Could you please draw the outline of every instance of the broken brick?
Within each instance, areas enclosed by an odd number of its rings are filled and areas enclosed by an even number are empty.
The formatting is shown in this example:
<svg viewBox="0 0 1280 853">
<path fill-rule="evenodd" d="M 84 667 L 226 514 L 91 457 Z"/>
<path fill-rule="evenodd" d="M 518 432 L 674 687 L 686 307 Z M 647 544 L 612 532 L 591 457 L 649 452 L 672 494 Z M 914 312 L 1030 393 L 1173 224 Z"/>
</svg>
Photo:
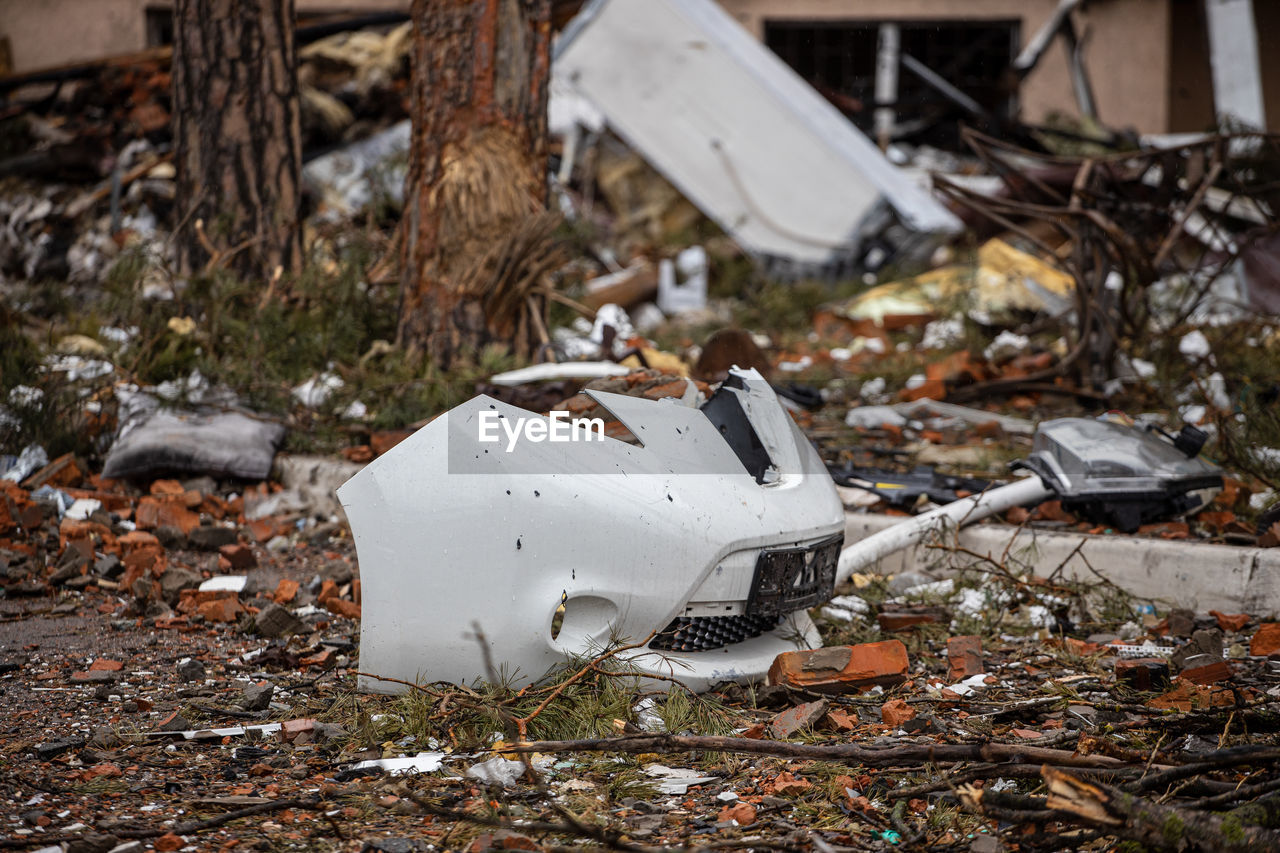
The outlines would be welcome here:
<svg viewBox="0 0 1280 853">
<path fill-rule="evenodd" d="M 740 802 L 731 805 L 727 805 L 721 809 L 717 817 L 717 821 L 722 823 L 733 821 L 740 826 L 748 826 L 756 822 L 756 810 L 750 803 Z"/>
<path fill-rule="evenodd" d="M 1256 656 L 1268 656 L 1280 650 L 1280 623 L 1262 623 L 1252 638 L 1250 645 L 1250 654 Z"/>
<path fill-rule="evenodd" d="M 827 700 L 819 700 L 799 705 L 777 714 L 769 724 L 769 734 L 776 739 L 783 739 L 791 736 L 801 729 L 807 727 L 811 727 L 824 717 L 827 711 Z"/>
<path fill-rule="evenodd" d="M 304 657 L 299 660 L 300 667 L 317 667 L 321 669 L 326 669 L 336 665 L 336 653 L 331 649 L 325 649 L 315 654 Z"/>
<path fill-rule="evenodd" d="M 175 496 L 184 494 L 185 490 L 179 481 L 170 479 L 159 479 L 152 482 L 149 489 L 149 493 L 154 496 Z"/>
<path fill-rule="evenodd" d="M 89 671 L 117 672 L 123 668 L 123 663 L 119 661 L 104 658 L 100 658 L 95 660 L 89 668 Z"/>
<path fill-rule="evenodd" d="M 876 685 L 890 687 L 905 681 L 909 663 L 905 646 L 898 639 L 873 643 L 788 652 L 778 655 L 769 669 L 767 678 L 770 685 L 784 685 L 821 693 L 834 694 L 864 691 Z"/>
<path fill-rule="evenodd" d="M 359 619 L 361 615 L 361 607 L 353 602 L 342 599 L 335 596 L 321 600 L 320 604 L 331 613 L 351 619 Z"/>
<path fill-rule="evenodd" d="M 903 631 L 921 624 L 936 623 L 940 621 L 938 613 L 930 611 L 897 611 L 893 612 L 882 612 L 876 617 L 881 631 L 891 632 Z"/>
<path fill-rule="evenodd" d="M 824 720 L 824 727 L 836 731 L 842 731 L 847 732 L 856 730 L 858 726 L 858 720 L 843 709 L 837 708 L 829 710 Z"/>
<path fill-rule="evenodd" d="M 163 853 L 172 853 L 182 848 L 185 844 L 184 838 L 175 834 L 170 832 L 155 839 L 153 843 L 154 849 Z"/>
<path fill-rule="evenodd" d="M 220 555 L 228 561 L 232 570 L 243 570 L 257 567 L 257 559 L 249 545 L 237 543 L 223 546 L 218 549 Z"/>
<path fill-rule="evenodd" d="M 947 643 L 947 650 L 949 666 L 949 680 L 953 682 L 960 681 L 984 671 L 983 654 L 980 636 L 969 635 L 950 638 Z"/>
<path fill-rule="evenodd" d="M 884 723 L 893 727 L 899 727 L 916 716 L 916 711 L 901 698 L 895 698 L 884 703 L 881 707 L 881 718 Z"/>
<path fill-rule="evenodd" d="M 287 578 L 282 578 L 278 584 L 276 589 L 272 597 L 275 602 L 279 604 L 286 604 L 292 601 L 295 597 L 300 588 L 298 582 Z"/>
<path fill-rule="evenodd" d="M 771 785 L 774 793 L 781 796 L 799 796 L 813 787 L 811 783 L 802 777 L 798 777 L 787 771 L 782 771 Z"/>
<path fill-rule="evenodd" d="M 1210 684 L 1231 679 L 1233 673 L 1229 665 L 1224 660 L 1218 660 L 1208 664 L 1183 670 L 1179 677 L 1185 680 L 1204 685 Z"/>
<path fill-rule="evenodd" d="M 184 536 L 200 525 L 199 516 L 186 507 L 180 500 L 154 497 L 144 497 L 139 502 L 135 511 L 135 520 L 138 527 L 144 530 L 152 530 L 162 527 L 172 527 L 182 531 Z"/>
<path fill-rule="evenodd" d="M 1142 691 L 1149 691 L 1168 688 L 1170 678 L 1170 668 L 1167 661 L 1157 658 L 1119 659 L 1115 665 L 1115 674 L 1118 682 L 1124 683 L 1132 689 Z"/>
<path fill-rule="evenodd" d="M 287 743 L 291 743 L 303 736 L 307 736 L 314 732 L 316 723 L 315 719 L 307 718 L 284 721 L 281 725 L 280 735 L 282 740 Z"/>
<path fill-rule="evenodd" d="M 1226 632 L 1237 632 L 1243 629 L 1247 625 L 1250 620 L 1249 616 L 1245 614 L 1225 614 L 1215 610 L 1208 611 L 1216 620 L 1220 629 Z"/>
<path fill-rule="evenodd" d="M 236 597 L 228 597 L 202 603 L 197 608 L 197 613 L 207 621 L 222 623 L 235 622 L 244 611 L 244 607 Z"/>
</svg>

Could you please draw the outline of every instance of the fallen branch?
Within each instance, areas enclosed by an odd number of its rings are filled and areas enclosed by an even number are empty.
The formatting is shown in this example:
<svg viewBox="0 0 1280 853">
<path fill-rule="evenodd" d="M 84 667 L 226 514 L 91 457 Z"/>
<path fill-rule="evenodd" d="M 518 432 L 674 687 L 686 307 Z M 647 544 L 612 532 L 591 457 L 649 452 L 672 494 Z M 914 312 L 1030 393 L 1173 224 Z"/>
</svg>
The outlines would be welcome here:
<svg viewBox="0 0 1280 853">
<path fill-rule="evenodd" d="M 1210 771 L 1249 764 L 1268 764 L 1280 759 L 1280 748 L 1241 746 L 1207 753 L 1194 763 L 1174 767 L 1136 781 L 1127 787 L 1134 791 L 1147 791 L 1156 789 L 1176 781 L 1199 776 Z"/>
<path fill-rule="evenodd" d="M 1041 773 L 1050 788 L 1046 803 L 1051 809 L 1072 815 L 1076 819 L 1090 825 L 1110 828 L 1111 834 L 1141 843 L 1149 849 L 1174 851 L 1205 850 L 1226 853 L 1280 849 L 1280 832 L 1246 823 L 1238 813 L 1221 815 L 1154 803 L 1108 787 L 1083 781 L 1063 771 L 1046 766 Z"/>
<path fill-rule="evenodd" d="M 883 747 L 867 747 L 850 744 L 813 745 L 769 740 L 712 736 L 649 735 L 645 734 L 615 738 L 524 742 L 503 747 L 504 751 L 552 753 L 582 751 L 639 753 L 704 751 L 754 754 L 778 757 L 828 761 L 843 761 L 869 766 L 881 766 L 968 761 L 1006 762 L 1012 764 L 1043 764 L 1054 766 L 1096 769 L 1122 769 L 1134 765 L 1108 756 L 1078 754 L 1074 752 L 1019 744 L 992 743 L 974 744 L 907 744 Z"/>
</svg>

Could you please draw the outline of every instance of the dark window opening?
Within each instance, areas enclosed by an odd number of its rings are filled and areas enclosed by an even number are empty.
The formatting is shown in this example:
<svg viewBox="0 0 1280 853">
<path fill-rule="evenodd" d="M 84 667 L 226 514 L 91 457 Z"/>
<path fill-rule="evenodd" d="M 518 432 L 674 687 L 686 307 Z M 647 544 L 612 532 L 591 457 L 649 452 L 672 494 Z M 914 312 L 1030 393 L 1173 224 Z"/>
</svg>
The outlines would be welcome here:
<svg viewBox="0 0 1280 853">
<path fill-rule="evenodd" d="M 174 41 L 174 32 L 173 13 L 171 8 L 153 7 L 145 9 L 146 44 L 150 48 L 172 45 Z"/>
<path fill-rule="evenodd" d="M 875 74 L 880 21 L 766 21 L 764 43 L 866 133 L 872 130 L 875 107 Z M 979 103 L 986 110 L 998 119 L 1013 118 L 1017 111 L 1016 92 L 1010 87 L 1007 70 L 1018 49 L 1020 32 L 1018 21 L 963 21 L 915 22 L 900 23 L 900 53 L 913 57 Z M 976 123 L 964 110 L 900 64 L 898 76 L 897 124 L 902 128 L 917 128 L 903 139 L 953 148 L 958 142 L 958 122 Z"/>
</svg>

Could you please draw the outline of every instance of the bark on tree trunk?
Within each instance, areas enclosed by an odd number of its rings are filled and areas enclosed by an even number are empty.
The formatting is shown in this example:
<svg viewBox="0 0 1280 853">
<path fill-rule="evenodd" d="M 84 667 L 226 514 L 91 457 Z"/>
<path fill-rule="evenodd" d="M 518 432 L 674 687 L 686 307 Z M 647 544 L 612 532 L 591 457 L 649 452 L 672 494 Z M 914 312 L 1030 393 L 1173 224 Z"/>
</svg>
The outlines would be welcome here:
<svg viewBox="0 0 1280 853">
<path fill-rule="evenodd" d="M 180 224 L 177 236 L 178 267 L 188 274 L 223 265 L 246 277 L 274 280 L 278 270 L 296 270 L 302 254 L 299 220 L 301 165 L 301 130 L 294 36 L 294 0 L 176 0 L 174 10 L 173 107 Z"/>
<path fill-rule="evenodd" d="M 537 272 L 549 232 L 545 216 L 547 155 L 546 112 L 550 57 L 550 0 L 413 0 L 412 108 L 413 126 L 406 190 L 401 261 L 402 291 L 398 340 L 412 353 L 426 354 L 442 369 L 495 339 L 529 351 L 533 333 L 528 313 L 533 305 L 528 289 L 541 272 Z M 495 301 L 495 289 L 507 291 Z"/>
</svg>

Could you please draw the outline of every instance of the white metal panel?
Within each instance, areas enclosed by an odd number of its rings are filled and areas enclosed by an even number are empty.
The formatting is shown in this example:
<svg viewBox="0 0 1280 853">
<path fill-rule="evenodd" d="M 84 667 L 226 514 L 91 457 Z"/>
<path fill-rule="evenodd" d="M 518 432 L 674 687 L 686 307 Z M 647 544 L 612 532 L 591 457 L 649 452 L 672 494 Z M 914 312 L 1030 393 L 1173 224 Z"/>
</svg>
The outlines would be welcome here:
<svg viewBox="0 0 1280 853">
<path fill-rule="evenodd" d="M 586 96 L 606 115 L 611 127 L 748 251 L 820 265 L 856 247 L 866 221 L 887 199 L 909 226 L 921 231 L 956 231 L 960 224 L 945 208 L 905 177 L 855 128 L 785 64 L 710 0 L 597 0 L 561 38 L 554 73 Z"/>
<path fill-rule="evenodd" d="M 1220 123 L 1234 121 L 1259 130 L 1266 129 L 1265 113 L 1259 59 L 1258 39 L 1252 0 L 1204 0 L 1208 26 L 1216 113 Z"/>
</svg>

